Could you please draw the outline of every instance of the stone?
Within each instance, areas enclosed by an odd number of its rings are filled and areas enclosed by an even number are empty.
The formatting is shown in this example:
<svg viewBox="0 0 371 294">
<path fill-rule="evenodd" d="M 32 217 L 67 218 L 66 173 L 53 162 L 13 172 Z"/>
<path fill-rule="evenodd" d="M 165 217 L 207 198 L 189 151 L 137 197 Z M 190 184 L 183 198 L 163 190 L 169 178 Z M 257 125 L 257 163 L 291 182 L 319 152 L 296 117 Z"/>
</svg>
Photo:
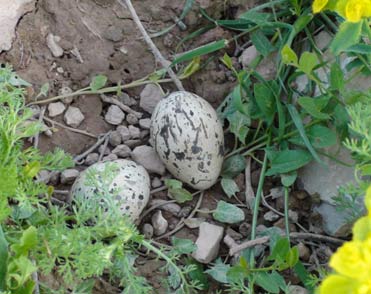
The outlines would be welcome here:
<svg viewBox="0 0 371 294">
<path fill-rule="evenodd" d="M 103 35 L 107 40 L 115 42 L 119 42 L 120 41 L 124 38 L 123 31 L 120 27 L 114 25 L 110 25 L 106 30 Z"/>
<path fill-rule="evenodd" d="M 71 106 L 69 106 L 69 107 L 65 113 L 64 118 L 64 120 L 68 126 L 70 126 L 76 128 L 80 125 L 85 118 L 79 108 Z"/>
<path fill-rule="evenodd" d="M 304 261 L 308 261 L 310 257 L 311 253 L 309 248 L 304 244 L 301 242 L 296 246 L 298 247 L 299 255 L 300 260 Z"/>
<path fill-rule="evenodd" d="M 131 153 L 131 149 L 127 146 L 123 144 L 116 146 L 112 151 L 112 153 L 117 155 L 117 156 L 121 158 L 125 158 L 129 157 Z"/>
<path fill-rule="evenodd" d="M 61 114 L 65 111 L 66 107 L 65 106 L 62 102 L 56 102 L 54 103 L 50 103 L 48 106 L 48 113 L 50 117 L 55 117 Z"/>
<path fill-rule="evenodd" d="M 116 130 L 117 131 L 112 131 L 109 136 L 109 142 L 111 146 L 115 147 L 121 144 L 122 140 L 122 138 L 119 132 Z"/>
<path fill-rule="evenodd" d="M 131 137 L 129 130 L 126 126 L 118 126 L 116 130 L 119 132 L 122 138 L 123 143 L 124 142 L 132 138 Z"/>
<path fill-rule="evenodd" d="M 140 138 L 140 129 L 131 125 L 128 126 L 130 127 L 128 127 L 131 139 L 136 139 Z"/>
<path fill-rule="evenodd" d="M 134 148 L 142 144 L 142 141 L 138 139 L 132 139 L 134 140 L 130 140 L 124 141 L 124 144 L 131 148 Z"/>
<path fill-rule="evenodd" d="M 295 285 L 291 285 L 289 286 L 288 287 L 288 293 L 291 294 L 309 294 L 309 291 L 306 289 L 300 286 Z"/>
<path fill-rule="evenodd" d="M 275 187 L 271 189 L 270 190 L 270 194 L 274 200 L 275 199 L 280 198 L 284 196 L 284 187 Z"/>
<path fill-rule="evenodd" d="M 155 151 L 151 146 L 144 145 L 136 147 L 133 151 L 132 150 L 131 156 L 134 161 L 141 165 L 150 173 L 156 173 L 162 175 L 166 174 L 165 173 L 165 166 L 160 159 Z"/>
<path fill-rule="evenodd" d="M 51 176 L 51 172 L 50 172 L 46 170 L 41 170 L 38 174 L 37 178 L 38 182 L 43 182 L 41 183 L 47 184 L 49 183 Z"/>
<path fill-rule="evenodd" d="M 150 206 L 154 206 L 158 206 L 158 208 L 158 209 L 169 212 L 170 213 L 175 216 L 177 216 L 181 209 L 181 208 L 178 204 L 174 203 L 168 203 L 168 201 L 160 199 L 154 199 L 150 202 Z M 162 205 L 160 206 L 157 205 Z"/>
<path fill-rule="evenodd" d="M 289 218 L 292 222 L 297 223 L 299 219 L 299 216 L 297 212 L 292 210 L 289 210 L 288 213 Z"/>
<path fill-rule="evenodd" d="M 118 159 L 118 156 L 115 154 L 112 153 L 102 158 L 102 162 L 110 161 L 114 161 Z"/>
<path fill-rule="evenodd" d="M 99 154 L 102 154 L 103 152 L 103 155 L 109 155 L 111 152 L 110 148 L 108 146 L 104 147 L 104 145 L 100 145 L 98 149 Z"/>
<path fill-rule="evenodd" d="M 115 105 L 111 105 L 108 109 L 107 112 L 105 116 L 105 120 L 110 124 L 114 125 L 118 125 L 122 123 L 122 122 L 125 118 L 125 114 L 119 107 Z"/>
<path fill-rule="evenodd" d="M 214 225 L 203 221 L 199 228 L 199 235 L 195 243 L 197 247 L 196 251 L 192 254 L 195 259 L 201 263 L 208 264 L 217 257 L 220 245 L 220 241 L 222 240 L 223 236 L 224 228 L 220 226 Z"/>
<path fill-rule="evenodd" d="M 97 153 L 92 153 L 88 154 L 85 160 L 85 164 L 89 166 L 97 162 L 98 162 L 99 156 L 99 154 Z"/>
<path fill-rule="evenodd" d="M 33 10 L 35 6 L 35 0 L 20 0 L 14 1 L 4 0 L 0 0 L 0 53 L 5 50 L 5 51 L 10 50 L 12 46 L 12 42 L 15 37 L 15 31 L 17 24 L 19 20 L 24 14 Z"/>
<path fill-rule="evenodd" d="M 133 125 L 138 124 L 138 120 L 137 116 L 131 113 L 129 113 L 126 118 L 127 123 L 131 125 Z"/>
<path fill-rule="evenodd" d="M 152 225 L 148 223 L 146 223 L 143 225 L 142 232 L 143 234 L 146 239 L 150 239 L 152 238 L 154 233 L 154 229 Z"/>
<path fill-rule="evenodd" d="M 334 204 L 333 197 L 338 196 L 338 189 L 342 186 L 351 183 L 355 183 L 354 174 L 354 167 L 348 167 L 340 164 L 324 156 L 320 156 L 322 164 L 313 160 L 312 162 L 299 170 L 298 175 L 299 180 L 305 190 L 312 196 L 318 194 L 322 201 L 332 204 Z M 353 165 L 354 163 L 348 150 L 341 146 L 336 145 L 323 151 L 323 152 L 332 156 L 341 162 L 345 162 Z"/>
<path fill-rule="evenodd" d="M 158 188 L 162 186 L 162 182 L 158 177 L 154 177 L 151 184 L 152 186 L 152 188 Z"/>
<path fill-rule="evenodd" d="M 271 222 L 273 222 L 279 219 L 280 216 L 275 213 L 272 211 L 267 211 L 269 212 L 265 213 L 263 217 L 264 217 L 264 220 Z"/>
<path fill-rule="evenodd" d="M 78 176 L 79 175 L 79 171 L 75 169 L 65 169 L 61 174 L 60 180 L 62 184 L 72 184 Z"/>
<path fill-rule="evenodd" d="M 183 206 L 181 209 L 181 210 L 178 215 L 178 217 L 183 218 L 185 218 L 189 216 L 193 209 L 192 207 L 187 205 L 188 206 Z"/>
<path fill-rule="evenodd" d="M 137 101 L 129 96 L 128 94 L 123 92 L 122 94 L 121 92 L 121 95 L 117 97 L 118 100 L 129 107 L 137 104 Z"/>
<path fill-rule="evenodd" d="M 164 96 L 161 90 L 157 85 L 153 84 L 147 84 L 144 88 L 140 94 L 140 104 L 139 104 L 142 109 L 149 113 L 152 113 L 157 104 L 160 100 L 164 98 Z"/>
<path fill-rule="evenodd" d="M 54 34 L 49 33 L 46 39 L 47 45 L 51 52 L 54 57 L 60 57 L 64 54 L 64 50 L 63 49 L 58 43 L 60 41 L 60 37 L 58 36 L 52 35 Z"/>
<path fill-rule="evenodd" d="M 150 131 L 148 130 L 142 130 L 140 133 L 140 139 L 144 139 L 146 137 L 150 135 Z"/>
<path fill-rule="evenodd" d="M 161 211 L 159 210 L 158 209 L 153 215 L 151 219 L 152 225 L 154 230 L 154 234 L 157 236 L 159 236 L 163 234 L 167 231 L 168 226 L 168 222 L 167 221 L 163 216 Z"/>
<path fill-rule="evenodd" d="M 147 130 L 151 129 L 150 128 L 151 123 L 151 119 L 149 118 L 143 118 L 145 119 L 141 119 L 140 118 L 139 123 L 140 128 Z"/>
<path fill-rule="evenodd" d="M 184 224 L 189 228 L 192 229 L 199 228 L 201 224 L 205 222 L 205 218 L 187 218 L 184 220 Z"/>
<path fill-rule="evenodd" d="M 338 211 L 335 206 L 332 205 L 325 202 L 318 206 L 314 208 L 314 211 L 320 214 L 322 218 L 322 223 L 324 232 L 330 236 L 339 237 L 347 237 L 351 232 L 352 224 L 347 220 L 351 219 L 351 215 L 349 211 L 346 210 L 342 211 Z"/>
<path fill-rule="evenodd" d="M 232 229 L 233 228 L 228 227 L 226 231 L 227 236 L 228 235 L 235 240 L 241 240 L 243 237 L 243 235 L 239 233 Z"/>
</svg>

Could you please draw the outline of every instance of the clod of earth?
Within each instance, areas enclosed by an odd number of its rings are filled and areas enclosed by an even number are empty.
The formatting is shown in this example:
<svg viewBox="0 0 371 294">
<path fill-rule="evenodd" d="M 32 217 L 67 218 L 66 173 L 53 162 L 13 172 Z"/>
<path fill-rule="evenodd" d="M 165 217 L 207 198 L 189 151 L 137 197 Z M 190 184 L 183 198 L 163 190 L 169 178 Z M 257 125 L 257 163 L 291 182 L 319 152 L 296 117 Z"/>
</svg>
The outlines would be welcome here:
<svg viewBox="0 0 371 294">
<path fill-rule="evenodd" d="M 149 201 L 150 193 L 150 179 L 146 170 L 141 166 L 132 161 L 122 159 L 113 161 L 101 162 L 95 164 L 86 169 L 76 180 L 71 189 L 71 200 L 78 199 L 82 199 L 88 202 L 91 201 L 100 203 L 105 211 L 109 212 L 110 207 L 114 206 L 118 207 L 123 215 L 129 216 L 132 220 L 136 220 Z"/>
<path fill-rule="evenodd" d="M 223 160 L 224 140 L 223 128 L 213 107 L 204 99 L 194 94 L 184 91 L 171 93 L 167 98 L 160 101 L 153 112 L 151 120 L 151 143 L 168 170 L 172 173 L 172 175 L 196 189 L 204 190 L 212 186 L 216 182 L 221 170 Z"/>
</svg>

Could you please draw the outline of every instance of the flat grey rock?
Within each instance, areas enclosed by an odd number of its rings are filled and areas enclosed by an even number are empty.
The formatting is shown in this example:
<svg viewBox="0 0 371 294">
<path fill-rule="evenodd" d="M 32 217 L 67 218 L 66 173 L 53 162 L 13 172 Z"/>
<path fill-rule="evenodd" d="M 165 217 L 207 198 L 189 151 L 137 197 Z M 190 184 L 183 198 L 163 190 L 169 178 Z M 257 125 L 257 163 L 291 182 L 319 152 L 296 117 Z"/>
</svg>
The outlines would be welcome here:
<svg viewBox="0 0 371 294">
<path fill-rule="evenodd" d="M 61 114 L 65 111 L 66 107 L 65 106 L 62 102 L 56 102 L 54 103 L 50 103 L 48 106 L 48 113 L 50 117 L 55 117 Z"/>
<path fill-rule="evenodd" d="M 125 118 L 125 114 L 119 107 L 115 105 L 111 105 L 108 109 L 107 112 L 105 116 L 105 120 L 110 124 L 114 125 L 118 125 L 122 123 L 122 122 Z"/>
<path fill-rule="evenodd" d="M 76 107 L 70 106 L 65 113 L 64 118 L 64 120 L 68 126 L 70 126 L 76 128 L 80 125 L 85 118 L 80 109 Z"/>
<path fill-rule="evenodd" d="M 155 151 L 152 147 L 146 145 L 142 145 L 137 147 L 132 151 L 131 156 L 134 161 L 141 165 L 150 173 L 156 173 L 162 175 L 166 174 L 165 173 L 165 166 L 160 159 Z"/>
<path fill-rule="evenodd" d="M 157 104 L 164 96 L 162 92 L 158 86 L 154 84 L 147 84 L 144 88 L 140 94 L 140 107 L 144 110 L 149 113 L 152 113 Z"/>
</svg>

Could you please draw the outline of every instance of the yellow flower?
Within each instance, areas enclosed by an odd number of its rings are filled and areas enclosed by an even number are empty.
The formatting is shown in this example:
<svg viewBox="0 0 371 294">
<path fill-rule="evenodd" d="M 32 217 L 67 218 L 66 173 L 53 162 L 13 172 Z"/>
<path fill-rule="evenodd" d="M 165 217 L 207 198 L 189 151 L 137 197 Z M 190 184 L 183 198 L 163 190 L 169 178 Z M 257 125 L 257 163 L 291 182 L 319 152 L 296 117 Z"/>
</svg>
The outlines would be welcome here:
<svg viewBox="0 0 371 294">
<path fill-rule="evenodd" d="M 367 17 L 371 16 L 371 0 L 349 0 L 346 5 L 345 8 L 345 16 L 348 21 L 353 22 L 359 22 L 363 17 Z"/>
<path fill-rule="evenodd" d="M 336 272 L 336 273 L 329 276 L 325 279 L 320 287 L 320 294 L 371 294 L 371 237 L 364 241 L 351 241 L 346 243 L 341 247 L 338 250 L 331 258 L 330 265 Z"/>
<path fill-rule="evenodd" d="M 313 13 L 317 13 L 323 10 L 327 4 L 328 2 L 328 0 L 315 0 L 312 5 L 312 7 Z"/>
</svg>

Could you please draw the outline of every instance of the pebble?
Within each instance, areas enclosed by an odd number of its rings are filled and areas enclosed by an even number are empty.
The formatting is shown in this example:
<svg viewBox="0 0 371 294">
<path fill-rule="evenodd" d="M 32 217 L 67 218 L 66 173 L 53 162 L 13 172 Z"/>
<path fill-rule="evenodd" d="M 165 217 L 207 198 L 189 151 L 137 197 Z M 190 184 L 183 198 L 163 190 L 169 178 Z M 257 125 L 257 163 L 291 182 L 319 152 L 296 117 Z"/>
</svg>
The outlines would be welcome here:
<svg viewBox="0 0 371 294">
<path fill-rule="evenodd" d="M 70 87 L 66 86 L 61 87 L 58 91 L 58 95 L 69 95 L 69 94 L 73 93 L 73 91 Z M 72 103 L 73 99 L 74 98 L 70 96 L 70 97 L 63 98 L 63 102 L 64 104 L 68 104 L 68 105 Z"/>
<path fill-rule="evenodd" d="M 150 128 L 151 123 L 151 119 L 147 118 L 143 118 L 145 119 L 141 119 L 140 118 L 139 123 L 140 128 L 147 130 L 151 129 Z"/>
<path fill-rule="evenodd" d="M 240 224 L 239 229 L 239 233 L 245 237 L 247 237 L 248 236 L 250 232 L 251 226 L 249 223 L 243 222 L 245 223 Z"/>
<path fill-rule="evenodd" d="M 99 154 L 102 154 L 103 152 L 103 155 L 109 155 L 111 152 L 110 148 L 107 146 L 106 147 L 104 150 L 104 145 L 100 145 L 98 149 Z"/>
<path fill-rule="evenodd" d="M 128 124 L 133 125 L 138 124 L 138 120 L 137 116 L 133 115 L 135 114 L 129 113 L 126 118 L 126 122 L 127 120 Z"/>
<path fill-rule="evenodd" d="M 122 138 L 123 143 L 124 142 L 130 139 L 131 139 L 130 133 L 128 128 L 125 126 L 120 125 L 122 126 L 118 126 L 116 130 L 119 132 Z"/>
<path fill-rule="evenodd" d="M 155 151 L 151 146 L 144 145 L 136 147 L 133 151 L 132 150 L 131 156 L 134 161 L 141 165 L 150 173 L 156 173 L 162 175 L 166 174 L 165 173 L 165 165 L 164 165 Z"/>
<path fill-rule="evenodd" d="M 119 42 L 120 41 L 124 38 L 123 31 L 120 27 L 113 25 L 107 28 L 103 35 L 107 40 L 115 42 Z"/>
<path fill-rule="evenodd" d="M 73 183 L 75 179 L 76 179 L 79 174 L 79 171 L 75 169 L 65 169 L 61 174 L 60 180 L 62 184 L 69 184 Z"/>
<path fill-rule="evenodd" d="M 118 100 L 129 107 L 137 104 L 136 100 L 132 98 L 126 93 L 122 93 L 121 95 L 117 97 Z"/>
<path fill-rule="evenodd" d="M 158 207 L 158 209 L 163 210 L 169 212 L 175 216 L 177 216 L 181 209 L 181 208 L 178 204 L 174 203 L 167 203 L 168 201 L 160 199 L 155 199 L 151 201 L 150 205 L 153 206 L 162 205 Z"/>
<path fill-rule="evenodd" d="M 85 160 L 85 165 L 88 165 L 89 166 L 97 162 L 98 162 L 99 156 L 99 154 L 97 153 L 91 153 L 89 154 L 88 154 Z"/>
<path fill-rule="evenodd" d="M 185 218 L 189 216 L 192 211 L 192 207 L 190 206 L 183 206 L 181 210 L 178 215 L 178 217 L 183 218 Z"/>
<path fill-rule="evenodd" d="M 140 133 L 140 139 L 143 139 L 150 134 L 150 131 L 148 130 L 142 130 Z"/>
<path fill-rule="evenodd" d="M 82 122 L 85 118 L 80 109 L 76 107 L 70 106 L 65 113 L 64 118 L 65 121 L 67 125 L 72 127 L 77 128 Z"/>
<path fill-rule="evenodd" d="M 306 289 L 300 286 L 294 285 L 290 285 L 288 288 L 288 293 L 291 294 L 309 294 L 309 291 Z"/>
<path fill-rule="evenodd" d="M 241 240 L 243 237 L 243 235 L 239 233 L 232 229 L 233 228 L 228 227 L 226 231 L 227 236 L 228 235 L 235 240 Z"/>
<path fill-rule="evenodd" d="M 154 233 L 154 229 L 152 225 L 148 223 L 146 223 L 143 225 L 142 232 L 143 234 L 146 239 L 150 239 L 152 238 Z"/>
<path fill-rule="evenodd" d="M 158 177 L 154 177 L 151 184 L 152 186 L 152 188 L 158 188 L 162 186 L 162 182 Z"/>
<path fill-rule="evenodd" d="M 271 189 L 270 190 L 270 195 L 271 195 L 273 199 L 275 199 L 279 198 L 284 197 L 284 187 L 276 187 Z"/>
<path fill-rule="evenodd" d="M 289 218 L 291 221 L 295 223 L 298 222 L 299 216 L 297 212 L 292 210 L 289 210 L 288 212 Z"/>
<path fill-rule="evenodd" d="M 220 226 L 214 225 L 206 222 L 200 223 L 199 231 L 199 235 L 196 241 L 196 245 L 197 247 L 196 251 L 192 254 L 195 259 L 201 263 L 207 264 L 217 257 L 220 245 L 220 241 L 222 240 L 223 236 L 224 228 Z"/>
<path fill-rule="evenodd" d="M 107 112 L 105 116 L 105 120 L 110 124 L 114 125 L 118 125 L 122 123 L 122 122 L 125 118 L 125 114 L 119 107 L 115 105 L 111 105 L 108 109 Z"/>
<path fill-rule="evenodd" d="M 133 139 L 135 140 L 130 140 L 124 141 L 124 144 L 131 148 L 134 148 L 142 144 L 142 141 L 138 139 Z"/>
<path fill-rule="evenodd" d="M 122 138 L 119 132 L 116 130 L 117 131 L 112 131 L 109 136 L 109 142 L 111 146 L 115 147 L 121 144 L 122 140 Z"/>
<path fill-rule="evenodd" d="M 129 125 L 128 129 L 129 129 L 130 136 L 132 139 L 136 139 L 140 138 L 140 129 L 134 126 L 130 125 Z"/>
<path fill-rule="evenodd" d="M 168 222 L 167 221 L 163 216 L 161 211 L 159 210 L 158 209 L 153 215 L 151 219 L 152 225 L 154 230 L 154 234 L 157 236 L 159 236 L 163 234 L 167 231 L 168 226 Z"/>
<path fill-rule="evenodd" d="M 192 229 L 194 229 L 200 227 L 201 224 L 205 222 L 205 218 L 188 218 L 184 220 L 185 225 L 189 228 Z"/>
<path fill-rule="evenodd" d="M 263 217 L 264 217 L 264 220 L 271 222 L 273 222 L 279 219 L 280 216 L 275 213 L 272 211 L 267 211 L 269 212 L 265 213 Z"/>
<path fill-rule="evenodd" d="M 50 117 L 55 117 L 61 114 L 65 111 L 66 107 L 65 106 L 62 102 L 56 102 L 54 103 L 50 103 L 48 106 L 48 112 Z"/>
<path fill-rule="evenodd" d="M 310 257 L 311 253 L 308 247 L 302 243 L 300 241 L 297 246 L 298 248 L 300 260 L 304 261 L 308 261 Z"/>
<path fill-rule="evenodd" d="M 64 52 L 62 48 L 58 43 L 61 40 L 59 36 L 56 36 L 50 33 L 49 32 L 46 39 L 47 45 L 51 52 L 54 57 L 60 57 L 62 56 Z"/>
<path fill-rule="evenodd" d="M 112 151 L 112 153 L 117 155 L 117 156 L 121 158 L 125 158 L 129 157 L 131 153 L 131 149 L 127 146 L 123 144 L 116 146 Z"/>
<path fill-rule="evenodd" d="M 155 107 L 160 100 L 164 98 L 164 96 L 161 90 L 157 85 L 153 84 L 147 84 L 144 88 L 140 94 L 140 104 L 139 104 L 142 109 L 149 113 L 152 113 Z"/>
<path fill-rule="evenodd" d="M 38 182 L 41 182 L 45 184 L 49 184 L 48 183 L 50 180 L 51 174 L 52 173 L 46 170 L 41 170 L 38 174 Z"/>
<path fill-rule="evenodd" d="M 119 157 L 115 154 L 112 153 L 102 158 L 102 162 L 111 161 L 117 160 L 118 158 Z"/>
</svg>

